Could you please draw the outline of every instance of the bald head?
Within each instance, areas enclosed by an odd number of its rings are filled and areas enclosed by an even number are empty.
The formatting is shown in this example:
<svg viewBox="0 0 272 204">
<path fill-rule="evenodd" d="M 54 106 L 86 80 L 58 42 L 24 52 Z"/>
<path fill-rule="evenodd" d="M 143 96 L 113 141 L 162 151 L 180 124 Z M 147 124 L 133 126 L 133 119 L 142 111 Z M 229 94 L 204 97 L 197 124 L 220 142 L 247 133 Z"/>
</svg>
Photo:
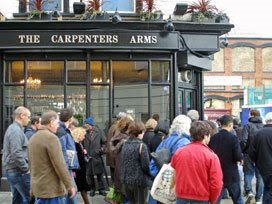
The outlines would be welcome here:
<svg viewBox="0 0 272 204">
<path fill-rule="evenodd" d="M 27 107 L 20 106 L 16 108 L 14 112 L 15 121 L 16 121 L 22 125 L 23 126 L 27 126 L 30 120 L 31 114 L 29 110 L 30 109 L 25 108 Z"/>
</svg>

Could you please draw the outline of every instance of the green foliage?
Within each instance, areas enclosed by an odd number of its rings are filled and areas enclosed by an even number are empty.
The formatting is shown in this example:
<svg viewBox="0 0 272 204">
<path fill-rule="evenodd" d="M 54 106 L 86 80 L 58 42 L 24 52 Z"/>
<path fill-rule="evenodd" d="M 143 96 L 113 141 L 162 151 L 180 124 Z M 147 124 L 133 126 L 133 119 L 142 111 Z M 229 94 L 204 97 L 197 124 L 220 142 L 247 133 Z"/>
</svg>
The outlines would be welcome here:
<svg viewBox="0 0 272 204">
<path fill-rule="evenodd" d="M 51 15 L 49 13 L 45 11 L 33 10 L 31 12 L 30 10 L 29 17 L 27 18 L 31 19 L 35 17 L 37 17 L 41 19 L 41 16 L 44 15 Z"/>
<path fill-rule="evenodd" d="M 215 20 L 217 23 L 224 22 L 228 23 L 230 19 L 229 18 L 226 13 L 222 12 L 219 12 L 216 16 L 216 20 Z"/>
<path fill-rule="evenodd" d="M 143 21 L 152 21 L 160 19 L 161 15 L 162 17 L 162 12 L 160 11 L 148 12 L 150 11 L 141 11 L 140 14 L 140 19 Z"/>
<path fill-rule="evenodd" d="M 83 119 L 83 115 L 79 114 L 75 114 L 73 117 L 77 119 L 79 123 L 79 126 L 82 126 L 84 121 Z"/>
<path fill-rule="evenodd" d="M 98 16 L 105 16 L 108 14 L 104 11 L 101 11 L 93 9 L 94 8 L 90 8 L 86 10 L 84 14 L 82 14 L 81 19 L 94 19 Z"/>
</svg>

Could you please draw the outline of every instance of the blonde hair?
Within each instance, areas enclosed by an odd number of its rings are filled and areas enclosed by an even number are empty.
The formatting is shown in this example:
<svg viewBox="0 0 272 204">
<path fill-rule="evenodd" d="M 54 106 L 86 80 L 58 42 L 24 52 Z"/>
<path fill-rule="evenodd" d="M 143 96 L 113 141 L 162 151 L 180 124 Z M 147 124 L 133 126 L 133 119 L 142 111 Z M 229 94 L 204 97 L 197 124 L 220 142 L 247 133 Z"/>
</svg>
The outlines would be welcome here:
<svg viewBox="0 0 272 204">
<path fill-rule="evenodd" d="M 170 134 L 171 134 L 175 131 L 178 135 L 180 135 L 184 133 L 187 133 L 185 134 L 190 135 L 189 128 L 190 130 L 191 124 L 191 120 L 188 116 L 184 115 L 178 115 L 173 121 L 170 128 L 169 133 Z"/>
<path fill-rule="evenodd" d="M 86 132 L 86 130 L 82 127 L 77 127 L 71 131 L 72 136 L 75 142 L 78 142 L 76 143 L 80 142 L 82 137 L 85 136 Z"/>
<path fill-rule="evenodd" d="M 155 128 L 157 125 L 157 121 L 155 119 L 151 118 L 145 123 L 145 128 L 148 129 L 155 129 Z"/>
</svg>

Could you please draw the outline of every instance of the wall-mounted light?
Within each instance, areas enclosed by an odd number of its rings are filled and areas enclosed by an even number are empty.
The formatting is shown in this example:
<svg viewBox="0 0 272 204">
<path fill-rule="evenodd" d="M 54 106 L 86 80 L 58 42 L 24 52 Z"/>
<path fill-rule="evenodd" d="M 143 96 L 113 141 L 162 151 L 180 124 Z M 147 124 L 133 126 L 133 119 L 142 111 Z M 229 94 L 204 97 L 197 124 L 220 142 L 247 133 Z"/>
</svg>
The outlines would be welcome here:
<svg viewBox="0 0 272 204">
<path fill-rule="evenodd" d="M 228 40 L 227 36 L 225 35 L 224 39 L 220 39 L 220 47 L 223 48 L 227 47 L 229 43 Z"/>
<path fill-rule="evenodd" d="M 164 27 L 164 30 L 170 32 L 175 30 L 175 28 L 172 22 L 171 15 L 170 15 L 167 21 L 167 22 Z"/>
<path fill-rule="evenodd" d="M 52 17 L 57 18 L 57 20 L 61 21 L 62 20 L 62 16 L 60 12 L 61 11 L 56 10 L 52 12 Z"/>
<path fill-rule="evenodd" d="M 119 23 L 123 20 L 122 19 L 117 10 L 117 8 L 113 16 L 112 17 L 112 23 L 115 24 Z"/>
<path fill-rule="evenodd" d="M 177 3 L 174 9 L 174 10 L 173 14 L 176 15 L 184 15 L 186 13 L 188 6 L 188 4 L 186 3 Z"/>
</svg>

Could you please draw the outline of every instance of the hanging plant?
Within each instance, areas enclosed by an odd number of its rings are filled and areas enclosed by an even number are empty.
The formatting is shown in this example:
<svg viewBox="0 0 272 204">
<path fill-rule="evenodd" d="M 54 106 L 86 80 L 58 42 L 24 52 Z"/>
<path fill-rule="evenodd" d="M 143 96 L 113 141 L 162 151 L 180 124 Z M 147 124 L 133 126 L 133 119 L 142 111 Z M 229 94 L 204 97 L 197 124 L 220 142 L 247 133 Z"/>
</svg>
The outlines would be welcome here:
<svg viewBox="0 0 272 204">
<path fill-rule="evenodd" d="M 28 19 L 50 19 L 51 17 L 48 12 L 44 11 L 43 9 L 45 2 L 46 4 L 48 0 L 20 0 L 20 3 L 24 4 L 25 8 L 28 4 L 29 6 L 29 10 L 30 10 Z"/>
<path fill-rule="evenodd" d="M 86 4 L 87 4 L 87 7 L 84 14 L 82 16 L 83 19 L 95 19 L 100 16 L 102 19 L 107 17 L 107 13 L 106 12 L 101 10 L 102 6 L 105 3 L 100 0 L 88 0 Z"/>
</svg>

